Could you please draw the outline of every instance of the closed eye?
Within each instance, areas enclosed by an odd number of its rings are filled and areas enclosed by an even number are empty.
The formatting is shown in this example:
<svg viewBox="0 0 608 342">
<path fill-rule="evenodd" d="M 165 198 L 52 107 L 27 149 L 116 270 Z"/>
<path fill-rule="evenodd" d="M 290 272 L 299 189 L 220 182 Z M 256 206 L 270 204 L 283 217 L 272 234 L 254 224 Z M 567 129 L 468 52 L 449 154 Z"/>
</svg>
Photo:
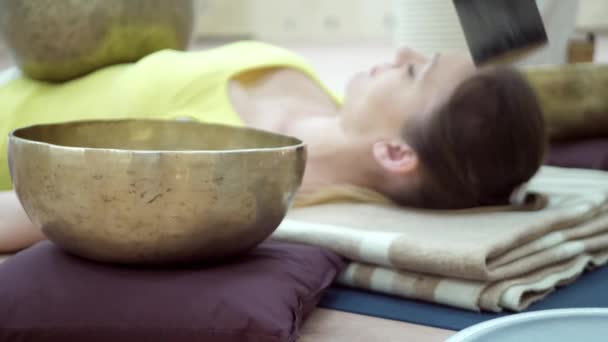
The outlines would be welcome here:
<svg viewBox="0 0 608 342">
<path fill-rule="evenodd" d="M 416 77 L 415 76 L 415 65 L 413 64 L 409 64 L 408 67 L 408 75 L 412 78 Z"/>
</svg>

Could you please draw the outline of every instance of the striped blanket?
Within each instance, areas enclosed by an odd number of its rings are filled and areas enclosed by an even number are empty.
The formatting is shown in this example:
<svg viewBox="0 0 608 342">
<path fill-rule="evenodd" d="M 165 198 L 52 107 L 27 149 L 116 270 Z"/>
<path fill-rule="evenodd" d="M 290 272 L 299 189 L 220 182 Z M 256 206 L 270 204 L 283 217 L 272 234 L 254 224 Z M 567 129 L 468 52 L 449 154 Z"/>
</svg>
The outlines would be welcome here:
<svg viewBox="0 0 608 342">
<path fill-rule="evenodd" d="M 549 294 L 559 286 L 572 282 L 586 270 L 608 263 L 608 173 L 600 171 L 543 167 L 529 184 L 529 191 L 544 194 L 548 199 L 548 205 L 544 209 L 536 211 L 524 211 L 505 208 L 489 208 L 459 211 L 428 211 L 364 204 L 336 204 L 294 209 L 273 235 L 273 239 L 316 245 L 328 248 L 352 261 L 337 281 L 344 285 L 473 310 L 501 311 L 506 310 L 519 311 Z"/>
</svg>

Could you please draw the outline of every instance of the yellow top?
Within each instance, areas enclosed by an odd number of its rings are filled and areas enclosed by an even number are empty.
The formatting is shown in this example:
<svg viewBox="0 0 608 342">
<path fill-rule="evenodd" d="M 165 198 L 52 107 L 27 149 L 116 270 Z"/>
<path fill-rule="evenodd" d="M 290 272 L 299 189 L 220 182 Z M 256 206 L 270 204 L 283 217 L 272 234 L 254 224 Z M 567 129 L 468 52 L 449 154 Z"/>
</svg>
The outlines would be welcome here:
<svg viewBox="0 0 608 342">
<path fill-rule="evenodd" d="M 337 101 L 336 97 L 324 87 L 310 67 L 302 58 L 285 49 L 253 41 L 244 41 L 209 50 L 186 52 L 167 50 L 152 54 L 135 63 L 117 65 L 101 69 L 81 78 L 60 84 L 49 84 L 25 78 L 18 78 L 0 87 L 0 190 L 7 190 L 11 188 L 6 151 L 9 132 L 17 128 L 37 124 L 52 123 L 77 120 L 138 118 L 171 119 L 186 117 L 203 122 L 231 125 L 242 125 L 241 119 L 231 106 L 227 92 L 228 81 L 239 73 L 265 67 L 286 67 L 296 69 L 306 74 L 314 80 Z"/>
</svg>

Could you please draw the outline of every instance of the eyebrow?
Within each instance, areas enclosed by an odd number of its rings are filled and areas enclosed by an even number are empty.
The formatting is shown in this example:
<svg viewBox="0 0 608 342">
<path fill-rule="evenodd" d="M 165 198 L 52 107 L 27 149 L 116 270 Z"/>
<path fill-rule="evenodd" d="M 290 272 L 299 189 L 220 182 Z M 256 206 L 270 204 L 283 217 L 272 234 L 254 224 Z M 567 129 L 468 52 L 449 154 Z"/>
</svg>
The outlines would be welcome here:
<svg viewBox="0 0 608 342">
<path fill-rule="evenodd" d="M 430 62 L 424 67 L 420 74 L 420 79 L 422 79 L 426 77 L 426 76 L 430 71 L 437 63 L 438 60 L 441 55 L 440 53 L 437 53 L 433 55 Z"/>
</svg>

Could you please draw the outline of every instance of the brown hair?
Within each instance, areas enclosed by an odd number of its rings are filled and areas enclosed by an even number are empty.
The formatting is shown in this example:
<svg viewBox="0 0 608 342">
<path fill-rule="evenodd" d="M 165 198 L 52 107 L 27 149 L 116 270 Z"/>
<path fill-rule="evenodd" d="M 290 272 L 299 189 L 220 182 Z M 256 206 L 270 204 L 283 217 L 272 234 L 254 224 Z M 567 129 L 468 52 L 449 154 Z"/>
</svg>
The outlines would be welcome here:
<svg viewBox="0 0 608 342">
<path fill-rule="evenodd" d="M 404 138 L 417 153 L 421 163 L 421 180 L 413 196 L 402 200 L 403 204 L 434 209 L 455 209 L 508 204 L 510 195 L 516 187 L 526 182 L 537 172 L 543 161 L 547 143 L 545 125 L 540 105 L 534 91 L 520 72 L 513 68 L 492 66 L 482 69 L 460 84 L 443 104 L 432 111 L 425 122 L 407 126 L 404 130 Z"/>
</svg>

